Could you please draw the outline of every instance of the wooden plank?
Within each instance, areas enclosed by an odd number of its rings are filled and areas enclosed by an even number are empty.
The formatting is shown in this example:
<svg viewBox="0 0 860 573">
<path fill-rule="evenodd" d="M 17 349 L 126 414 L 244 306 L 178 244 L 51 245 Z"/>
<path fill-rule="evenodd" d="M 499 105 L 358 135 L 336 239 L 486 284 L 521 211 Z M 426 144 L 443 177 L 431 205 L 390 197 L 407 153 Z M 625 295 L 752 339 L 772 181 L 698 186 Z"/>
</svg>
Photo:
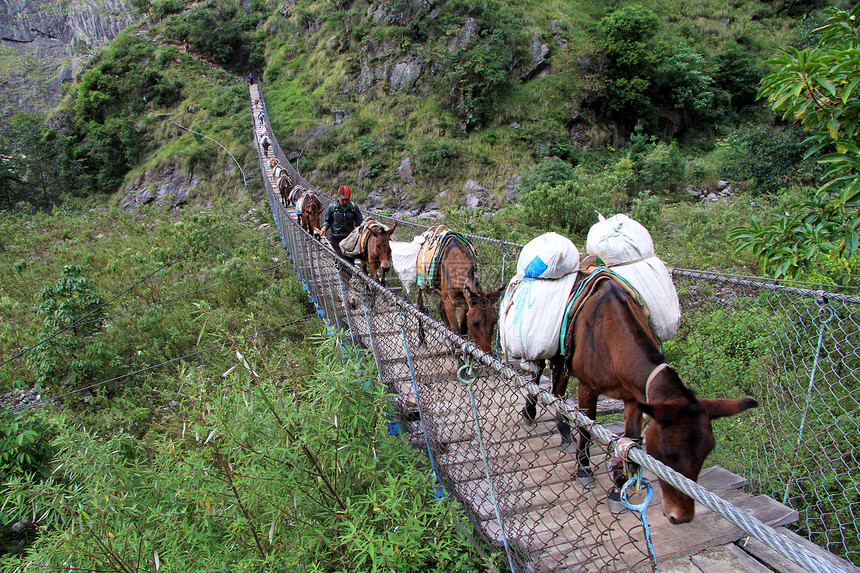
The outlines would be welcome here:
<svg viewBox="0 0 860 573">
<path fill-rule="evenodd" d="M 808 569 L 783 556 L 764 542 L 754 537 L 746 537 L 737 544 L 744 550 L 768 565 L 773 569 L 782 573 L 797 573 L 809 571 Z M 788 544 L 801 547 L 814 555 L 834 570 L 846 573 L 860 573 L 860 568 L 820 547 L 803 537 L 782 527 L 775 528 L 777 534 L 785 538 Z"/>
</svg>

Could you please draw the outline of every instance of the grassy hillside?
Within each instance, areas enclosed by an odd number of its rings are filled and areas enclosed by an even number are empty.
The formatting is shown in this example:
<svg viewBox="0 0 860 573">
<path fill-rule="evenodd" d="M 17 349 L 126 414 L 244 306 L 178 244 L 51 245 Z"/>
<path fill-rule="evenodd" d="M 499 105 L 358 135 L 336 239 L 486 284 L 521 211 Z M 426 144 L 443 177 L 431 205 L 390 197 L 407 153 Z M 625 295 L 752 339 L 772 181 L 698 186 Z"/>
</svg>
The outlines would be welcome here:
<svg viewBox="0 0 860 573">
<path fill-rule="evenodd" d="M 756 65 L 787 43 L 800 41 L 801 33 L 796 15 L 763 2 L 717 3 L 649 2 L 656 38 L 637 38 L 635 49 L 660 55 L 656 65 L 669 66 L 671 57 L 686 54 L 702 74 L 708 77 L 716 97 L 707 113 L 687 113 L 669 96 L 654 95 L 653 101 L 612 109 L 612 88 L 619 80 L 605 69 L 612 66 L 612 54 L 627 38 L 608 39 L 602 28 L 608 15 L 637 3 L 537 2 L 513 5 L 489 1 L 441 3 L 432 10 L 417 10 L 404 3 L 345 2 L 339 4 L 305 1 L 268 17 L 262 29 L 266 44 L 265 88 L 274 124 L 286 147 L 298 151 L 311 139 L 301 159 L 328 186 L 339 180 L 352 181 L 366 193 L 378 185 L 393 194 L 392 185 L 422 201 L 449 187 L 458 191 L 469 177 L 492 189 L 499 200 L 512 173 L 522 173 L 544 157 L 557 156 L 576 164 L 581 153 L 624 147 L 638 119 L 644 121 L 645 135 L 681 142 L 685 155 L 701 156 L 701 146 L 718 132 L 736 129 L 744 119 L 767 123 L 768 119 L 753 102 Z M 648 90 L 684 89 L 689 78 L 666 78 L 677 69 L 655 69 Z M 416 62 L 420 72 L 406 88 L 392 85 L 390 69 L 403 61 Z M 534 63 L 530 45 L 544 43 L 548 50 L 546 66 L 534 79 L 523 79 Z M 394 177 L 402 157 L 411 156 L 416 178 L 413 185 L 404 185 Z M 333 125 L 331 113 L 343 108 L 350 116 L 342 125 Z M 691 184 L 708 183 L 701 176 L 689 178 Z M 369 69 L 376 79 L 361 85 Z M 467 29 L 475 31 L 468 40 L 462 39 Z"/>
</svg>

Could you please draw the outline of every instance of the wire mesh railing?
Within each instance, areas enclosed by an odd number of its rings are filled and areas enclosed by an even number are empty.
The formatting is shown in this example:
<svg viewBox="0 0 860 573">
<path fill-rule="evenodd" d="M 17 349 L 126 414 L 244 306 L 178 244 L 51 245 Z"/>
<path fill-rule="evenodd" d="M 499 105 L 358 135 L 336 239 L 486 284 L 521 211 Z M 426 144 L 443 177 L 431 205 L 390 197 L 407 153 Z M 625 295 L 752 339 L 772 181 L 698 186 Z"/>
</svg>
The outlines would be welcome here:
<svg viewBox="0 0 860 573">
<path fill-rule="evenodd" d="M 389 275 L 395 289 L 385 289 L 300 228 L 280 202 L 269 181 L 269 198 L 279 231 L 293 263 L 320 315 L 353 344 L 370 348 L 406 435 L 427 451 L 437 483 L 461 503 L 486 543 L 505 554 L 510 568 L 517 571 L 584 570 L 646 570 L 652 568 L 652 556 L 643 522 L 634 512 L 611 512 L 607 492 L 612 487 L 607 462 L 616 455 L 617 437 L 612 428 L 586 420 L 570 400 L 561 400 L 421 312 L 408 301 L 395 275 Z M 860 559 L 858 539 L 858 457 L 851 445 L 858 434 L 857 315 L 859 298 L 788 287 L 773 283 L 676 269 L 672 270 L 684 311 L 681 330 L 663 349 L 676 370 L 702 396 L 754 396 L 762 406 L 747 414 L 715 423 L 718 448 L 708 461 L 748 477 L 752 492 L 767 495 L 797 510 L 801 518 L 793 528 L 823 547 L 856 562 Z M 850 563 L 822 558 L 708 491 L 707 469 L 696 485 L 634 447 L 629 456 L 650 474 L 668 481 L 738 528 L 766 543 L 779 553 L 813 571 L 850 571 Z M 589 424 L 599 446 L 592 448 L 592 466 L 597 469 L 597 488 L 585 489 L 575 481 L 575 457 L 561 447 L 554 426 L 554 412 L 560 412 L 576 425 Z M 479 275 L 486 289 L 505 284 L 513 276 L 521 244 L 472 236 L 479 254 Z M 544 412 L 533 427 L 522 424 L 518 414 L 525 393 L 540 395 Z M 374 217 L 398 227 L 394 238 L 409 241 L 427 226 L 374 213 Z M 266 121 L 273 153 L 299 184 L 314 188 L 291 167 Z M 657 558 L 671 558 L 674 554 L 655 538 Z M 261 157 L 261 168 L 265 181 L 271 172 Z"/>
<path fill-rule="evenodd" d="M 711 461 L 748 477 L 752 491 L 769 496 L 800 512 L 794 529 L 819 545 L 856 563 L 860 562 L 860 474 L 860 456 L 855 447 L 860 425 L 860 298 L 844 294 L 787 287 L 770 282 L 676 269 L 673 274 L 682 304 L 683 318 L 679 333 L 665 347 L 667 356 L 685 380 L 690 380 L 702 395 L 739 394 L 755 396 L 761 405 L 748 416 L 716 423 L 722 442 Z"/>
</svg>

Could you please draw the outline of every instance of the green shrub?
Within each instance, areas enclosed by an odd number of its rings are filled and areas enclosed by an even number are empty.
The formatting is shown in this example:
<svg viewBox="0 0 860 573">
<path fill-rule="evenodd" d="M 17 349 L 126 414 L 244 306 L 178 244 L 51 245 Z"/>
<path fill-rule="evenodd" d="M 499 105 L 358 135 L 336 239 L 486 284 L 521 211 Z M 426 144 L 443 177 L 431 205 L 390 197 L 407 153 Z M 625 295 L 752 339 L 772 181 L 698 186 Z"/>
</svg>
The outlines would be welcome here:
<svg viewBox="0 0 860 573">
<path fill-rule="evenodd" d="M 791 125 L 776 129 L 749 126 L 732 132 L 718 143 L 723 159 L 724 176 L 732 180 L 747 181 L 752 194 L 772 194 L 794 183 L 808 178 L 814 167 L 810 160 L 804 161 L 804 155 L 807 149 L 803 142 L 806 136 L 799 127 Z"/>
<path fill-rule="evenodd" d="M 615 210 L 613 188 L 604 186 L 605 180 L 594 180 L 581 175 L 575 179 L 555 186 L 548 183 L 541 183 L 521 199 L 527 222 L 538 229 L 542 226 L 559 229 L 565 234 L 580 236 L 585 235 L 592 225 L 598 221 L 597 213 L 610 213 Z"/>
<path fill-rule="evenodd" d="M 652 146 L 647 153 L 642 155 L 637 163 L 636 168 L 640 183 L 645 189 L 660 193 L 675 193 L 683 188 L 686 181 L 686 162 L 676 142 L 668 144 L 660 142 Z"/>
<path fill-rule="evenodd" d="M 462 163 L 461 151 L 459 145 L 452 141 L 443 139 L 434 139 L 426 138 L 421 141 L 416 152 L 416 172 L 426 176 L 449 175 L 455 167 Z"/>
<path fill-rule="evenodd" d="M 15 477 L 31 476 L 35 481 L 49 476 L 53 451 L 50 445 L 53 433 L 51 426 L 38 416 L 28 412 L 24 414 L 6 414 L 0 417 L 0 480 L 5 482 Z"/>
<path fill-rule="evenodd" d="M 530 192 L 542 184 L 548 184 L 551 186 L 557 186 L 563 184 L 576 178 L 576 172 L 574 166 L 567 162 L 557 157 L 547 157 L 522 175 L 516 189 L 518 196 L 521 200 L 529 195 Z"/>
<path fill-rule="evenodd" d="M 109 366 L 116 363 L 116 355 L 102 329 L 104 299 L 95 286 L 95 280 L 84 278 L 82 266 L 66 265 L 55 285 L 44 287 L 37 295 L 37 302 L 33 309 L 34 313 L 43 319 L 37 333 L 40 344 L 28 356 L 28 363 L 33 370 L 37 381 L 44 386 L 60 387 L 64 384 L 72 384 L 105 376 L 109 371 Z"/>
<path fill-rule="evenodd" d="M 385 415 L 389 407 L 384 387 L 376 382 L 372 359 L 365 357 L 344 363 L 338 339 L 315 340 L 304 367 L 291 359 L 285 372 L 283 358 L 295 354 L 284 344 L 273 351 L 235 347 L 241 352 L 227 372 L 191 367 L 177 377 L 187 419 L 145 441 L 120 429 L 101 434 L 70 421 L 60 425 L 57 441 L 59 468 L 43 483 L 11 479 L 5 491 L 4 518 L 39 507 L 35 521 L 39 537 L 26 558 L 38 563 L 67 563 L 69 567 L 102 570 L 178 568 L 189 571 L 305 569 L 311 563 L 315 571 L 390 571 L 416 572 L 481 571 L 492 565 L 480 557 L 467 538 L 468 522 L 454 499 L 436 499 L 423 453 L 401 437 L 388 435 Z M 282 371 L 284 375 L 259 377 L 256 373 Z"/>
</svg>

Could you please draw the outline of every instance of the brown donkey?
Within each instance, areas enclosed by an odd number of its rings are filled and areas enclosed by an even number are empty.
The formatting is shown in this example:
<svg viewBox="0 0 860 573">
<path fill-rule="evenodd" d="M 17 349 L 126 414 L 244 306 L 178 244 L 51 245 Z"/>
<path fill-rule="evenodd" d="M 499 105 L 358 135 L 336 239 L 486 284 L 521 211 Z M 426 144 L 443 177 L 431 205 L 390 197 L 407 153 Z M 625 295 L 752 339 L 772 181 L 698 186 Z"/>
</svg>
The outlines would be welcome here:
<svg viewBox="0 0 860 573">
<path fill-rule="evenodd" d="M 296 205 L 296 213 L 300 224 L 304 230 L 318 238 L 321 225 L 320 221 L 322 212 L 322 204 L 318 195 L 313 190 L 307 190 L 300 198 Z"/>
<path fill-rule="evenodd" d="M 374 279 L 378 279 L 381 284 L 386 285 L 385 275 L 391 266 L 391 249 L 390 242 L 397 225 L 396 223 L 387 230 L 379 223 L 374 223 L 367 226 L 359 239 L 361 247 L 358 258 L 363 271 Z"/>
<path fill-rule="evenodd" d="M 710 420 L 736 414 L 758 405 L 754 399 L 699 399 L 668 364 L 639 304 L 616 282 L 604 277 L 582 304 L 565 334 L 565 352 L 552 359 L 552 393 L 557 396 L 564 396 L 570 375 L 578 379 L 578 406 L 589 418 L 596 419 L 597 401 L 599 394 L 624 401 L 625 438 L 641 440 L 643 413 L 651 419 L 645 432 L 646 452 L 691 480 L 696 480 L 707 456 L 716 446 Z M 660 479 L 663 496 L 663 511 L 672 524 L 691 522 L 695 515 L 694 500 Z M 589 452 L 591 434 L 586 427 L 580 427 L 577 446 L 578 478 L 582 484 L 592 480 Z M 536 412 L 534 397 L 529 397 L 522 414 L 533 422 Z M 570 443 L 570 426 L 560 417 L 557 423 L 564 443 Z M 625 477 L 616 471 L 616 487 L 623 485 Z"/>
<path fill-rule="evenodd" d="M 501 289 L 484 293 L 476 273 L 477 262 L 470 246 L 457 233 L 452 233 L 447 237 L 439 238 L 442 243 L 441 250 L 438 255 L 435 269 L 424 284 L 418 289 L 418 307 L 426 312 L 428 296 L 438 301 L 440 314 L 444 323 L 454 332 L 462 336 L 470 335 L 476 344 L 485 352 L 491 352 L 494 327 L 498 320 L 498 309 Z M 419 262 L 423 256 L 419 253 Z"/>
</svg>

